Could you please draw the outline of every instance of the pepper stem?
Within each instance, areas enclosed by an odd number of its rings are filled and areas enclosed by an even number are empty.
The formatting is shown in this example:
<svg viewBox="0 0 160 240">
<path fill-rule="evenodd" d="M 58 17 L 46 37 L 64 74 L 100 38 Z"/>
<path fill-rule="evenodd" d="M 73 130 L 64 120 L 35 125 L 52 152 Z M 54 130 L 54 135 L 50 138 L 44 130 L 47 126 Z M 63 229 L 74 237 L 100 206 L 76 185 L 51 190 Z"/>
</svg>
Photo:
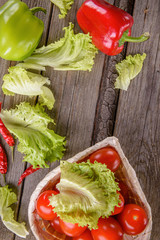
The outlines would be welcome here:
<svg viewBox="0 0 160 240">
<path fill-rule="evenodd" d="M 41 7 L 33 7 L 35 8 L 31 8 L 30 11 L 31 11 L 33 15 L 37 12 L 40 11 L 44 12 L 46 14 L 47 11 L 45 11 L 47 10 Z"/>
<path fill-rule="evenodd" d="M 128 36 L 128 30 L 124 32 L 120 40 L 119 41 L 119 47 L 123 45 L 125 41 L 126 42 L 142 42 L 148 40 L 150 36 L 149 32 L 146 32 L 139 37 L 134 37 Z"/>
</svg>

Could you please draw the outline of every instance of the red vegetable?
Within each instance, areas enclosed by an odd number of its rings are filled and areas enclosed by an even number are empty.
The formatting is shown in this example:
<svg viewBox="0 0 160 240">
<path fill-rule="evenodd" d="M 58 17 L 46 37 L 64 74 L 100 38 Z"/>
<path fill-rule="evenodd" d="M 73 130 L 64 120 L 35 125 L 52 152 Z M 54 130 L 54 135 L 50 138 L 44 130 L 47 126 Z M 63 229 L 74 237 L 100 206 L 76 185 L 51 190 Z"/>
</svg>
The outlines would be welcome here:
<svg viewBox="0 0 160 240">
<path fill-rule="evenodd" d="M 0 120 L 0 133 L 3 137 L 8 145 L 12 147 L 15 145 L 14 139 L 10 132 L 8 130 L 5 126 L 1 119 Z M 1 107 L 2 103 L 0 101 L 0 110 L 1 112 Z"/>
<path fill-rule="evenodd" d="M 52 220 L 50 220 L 50 223 L 53 228 L 58 232 L 64 234 L 64 233 L 61 228 L 59 220 L 59 217 L 57 217 Z"/>
<path fill-rule="evenodd" d="M 7 157 L 5 151 L 0 143 L 0 173 L 2 174 L 6 174 L 7 170 Z"/>
<path fill-rule="evenodd" d="M 59 194 L 56 191 L 52 190 L 47 190 L 40 194 L 40 195 L 37 200 L 36 207 L 37 212 L 40 217 L 46 220 L 52 220 L 57 217 L 57 214 L 53 211 L 53 207 L 50 205 L 48 204 L 50 204 L 49 197 L 53 195 L 53 194 L 55 195 Z"/>
<path fill-rule="evenodd" d="M 80 26 L 84 33 L 88 33 L 92 36 L 92 40 L 96 47 L 103 52 L 108 55 L 117 55 L 122 51 L 124 42 L 128 41 L 129 42 L 141 42 L 147 40 L 150 34 L 146 33 L 137 38 L 130 37 L 131 32 L 131 28 L 133 24 L 134 20 L 133 20 L 132 16 L 123 10 L 112 5 L 108 3 L 104 0 L 86 0 L 82 5 L 78 11 L 77 15 L 77 19 Z"/>
<path fill-rule="evenodd" d="M 32 165 L 26 169 L 21 176 L 18 182 L 18 185 L 20 185 L 24 179 L 26 177 L 30 175 L 40 169 L 41 168 L 35 168 L 34 170 Z"/>
<path fill-rule="evenodd" d="M 98 224 L 98 229 L 92 229 L 91 232 L 94 240 L 122 240 L 123 238 L 123 231 L 119 223 L 113 217 L 109 217 L 104 219 L 100 218 Z"/>
<path fill-rule="evenodd" d="M 107 169 L 108 168 L 113 172 L 114 172 L 119 168 L 121 161 L 120 157 L 116 150 L 114 148 L 110 147 L 105 147 L 107 148 L 103 148 L 97 151 L 92 154 L 91 155 L 89 158 L 91 163 L 94 163 L 94 161 L 101 162 L 99 163 L 105 164 L 107 165 Z"/>
<path fill-rule="evenodd" d="M 120 192 L 118 192 L 119 194 L 120 204 L 119 202 L 118 206 L 119 207 L 115 206 L 114 211 L 112 214 L 112 215 L 116 215 L 123 211 L 124 207 L 124 199 Z"/>
<path fill-rule="evenodd" d="M 64 233 L 68 236 L 72 237 L 76 237 L 83 233 L 86 229 L 88 227 L 82 227 L 77 224 L 79 223 L 71 224 L 73 223 L 68 223 L 64 221 L 61 219 L 59 219 L 61 228 Z"/>
<path fill-rule="evenodd" d="M 84 231 L 86 232 L 84 232 L 80 235 L 78 237 L 74 237 L 73 240 L 93 240 L 93 238 L 91 234 L 91 232 L 88 228 L 87 230 Z"/>
<path fill-rule="evenodd" d="M 117 217 L 117 218 L 123 229 L 126 234 L 131 235 L 136 235 L 140 233 L 144 230 L 146 226 L 148 221 L 147 216 L 147 215 L 144 209 L 139 206 L 135 204 L 129 204 L 125 205 L 124 209 Z"/>
</svg>

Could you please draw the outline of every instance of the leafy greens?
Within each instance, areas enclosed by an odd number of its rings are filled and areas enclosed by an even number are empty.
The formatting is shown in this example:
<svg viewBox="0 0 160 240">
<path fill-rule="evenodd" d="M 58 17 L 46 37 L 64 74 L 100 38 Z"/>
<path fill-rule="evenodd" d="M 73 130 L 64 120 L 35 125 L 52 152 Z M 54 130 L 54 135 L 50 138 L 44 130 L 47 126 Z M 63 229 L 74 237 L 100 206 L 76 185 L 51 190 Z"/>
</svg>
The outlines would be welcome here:
<svg viewBox="0 0 160 240">
<path fill-rule="evenodd" d="M 80 33 L 76 34 L 74 34 L 73 29 L 74 26 L 71 22 L 69 26 L 64 28 L 65 32 L 65 36 L 58 41 L 54 43 L 52 43 L 48 45 L 35 50 L 33 54 L 22 63 L 18 64 L 20 66 L 29 69 L 34 69 L 36 65 L 36 69 L 42 70 L 47 66 L 52 67 L 56 70 L 87 70 L 91 71 L 92 67 L 94 63 L 94 59 L 95 55 L 98 51 L 94 45 L 92 43 L 91 37 L 87 34 Z"/>
<path fill-rule="evenodd" d="M 11 205 L 17 202 L 17 197 L 15 193 L 10 189 L 9 190 L 8 186 L 4 186 L 6 187 L 0 187 L 0 214 L 2 221 L 7 228 L 14 233 L 19 236 L 23 238 L 27 238 L 25 237 L 29 234 L 27 230 L 26 231 L 25 223 L 18 223 L 18 222 L 14 220 L 14 212 L 10 206 Z"/>
<path fill-rule="evenodd" d="M 127 59 L 122 60 L 120 63 L 116 64 L 116 69 L 119 75 L 116 80 L 115 84 L 115 88 L 121 89 L 123 90 L 127 90 L 131 80 L 137 76 L 140 72 L 143 66 L 144 59 L 146 58 L 146 54 L 144 52 L 143 55 L 137 54 L 133 56 L 130 55 L 125 58 Z"/>
<path fill-rule="evenodd" d="M 80 163 L 78 164 L 76 163 L 62 162 L 62 160 L 60 165 L 61 171 L 61 177 L 60 182 L 57 187 L 61 194 L 55 195 L 50 196 L 50 204 L 54 209 L 54 210 L 60 218 L 67 222 L 74 223 L 79 223 L 80 226 L 87 226 L 91 229 L 93 228 L 97 228 L 98 219 L 102 216 L 103 217 L 108 217 L 114 209 L 114 207 L 118 205 L 119 201 L 119 196 L 117 192 L 118 188 L 118 184 L 115 182 L 115 178 L 113 173 L 107 168 L 105 164 L 95 162 L 93 165 L 90 161 Z"/>
<path fill-rule="evenodd" d="M 72 5 L 74 2 L 74 0 L 49 0 L 56 5 L 59 9 L 61 13 L 60 15 L 59 13 L 59 17 L 60 19 L 65 17 L 68 11 L 69 10 L 70 10 Z"/>
<path fill-rule="evenodd" d="M 26 95 L 31 96 L 35 96 L 40 95 L 40 101 L 42 105 L 46 105 L 50 110 L 52 109 L 55 101 L 53 94 L 49 88 L 43 85 L 45 84 L 49 85 L 51 83 L 50 82 L 47 77 L 43 77 L 42 75 L 33 73 L 25 70 L 26 69 L 16 66 L 14 67 L 10 67 L 8 71 L 9 71 L 9 74 L 4 75 L 3 80 L 4 82 L 2 86 L 2 91 L 3 89 L 4 94 L 13 96 L 16 94 Z"/>
<path fill-rule="evenodd" d="M 47 162 L 52 162 L 61 159 L 63 155 L 65 149 L 64 147 L 65 143 L 64 138 L 54 133 L 54 131 L 49 129 L 48 126 L 49 123 L 54 123 L 53 119 L 50 118 L 45 112 L 43 107 L 39 104 L 32 106 L 28 102 L 24 102 L 17 105 L 15 109 L 6 110 L 2 110 L 1 114 L 1 118 L 5 125 L 11 133 L 13 133 L 19 141 L 18 150 L 22 153 L 26 155 L 23 160 L 30 163 L 35 168 L 39 166 L 41 168 L 48 167 Z"/>
</svg>

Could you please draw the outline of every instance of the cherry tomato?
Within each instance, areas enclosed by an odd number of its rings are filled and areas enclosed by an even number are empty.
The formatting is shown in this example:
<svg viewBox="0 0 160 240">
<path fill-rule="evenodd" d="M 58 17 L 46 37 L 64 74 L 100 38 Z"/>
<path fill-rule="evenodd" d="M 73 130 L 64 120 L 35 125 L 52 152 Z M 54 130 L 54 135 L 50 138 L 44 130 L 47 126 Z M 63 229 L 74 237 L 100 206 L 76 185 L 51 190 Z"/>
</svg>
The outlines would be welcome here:
<svg viewBox="0 0 160 240">
<path fill-rule="evenodd" d="M 46 220 L 50 220 L 54 219 L 57 215 L 58 214 L 54 213 L 53 208 L 50 204 L 49 197 L 53 195 L 51 194 L 57 195 L 58 193 L 56 191 L 52 190 L 47 190 L 40 194 L 40 195 L 37 200 L 36 207 L 37 212 L 40 217 Z"/>
<path fill-rule="evenodd" d="M 63 232 L 60 226 L 59 217 L 58 217 L 54 218 L 54 219 L 50 221 L 52 227 L 58 232 L 63 234 Z"/>
<path fill-rule="evenodd" d="M 85 233 L 84 231 L 80 236 L 72 238 L 74 239 L 72 240 L 93 240 L 93 238 L 91 234 L 91 232 L 88 228 L 86 231 L 85 229 Z"/>
<path fill-rule="evenodd" d="M 97 151 L 92 154 L 91 153 L 90 159 L 89 157 L 91 163 L 94 163 L 94 161 L 101 162 L 99 163 L 105 164 L 107 165 L 107 169 L 108 168 L 113 172 L 114 172 L 119 168 L 121 161 L 120 157 L 115 149 L 111 147 L 105 147 L 107 148 L 103 148 Z"/>
<path fill-rule="evenodd" d="M 120 213 L 120 211 L 121 213 L 124 207 L 124 199 L 120 192 L 118 192 L 119 194 L 120 204 L 119 202 L 118 206 L 115 206 L 114 211 L 113 213 L 112 211 L 112 215 L 116 215 Z"/>
<path fill-rule="evenodd" d="M 63 220 L 59 219 L 61 228 L 64 233 L 68 236 L 72 237 L 76 237 L 83 233 L 86 229 L 88 227 L 82 227 L 77 225 L 79 224 L 75 223 L 75 224 L 64 222 Z"/>
<path fill-rule="evenodd" d="M 127 186 L 121 181 L 119 181 L 118 184 L 120 189 L 120 193 L 121 193 L 125 201 L 125 203 L 128 202 L 129 198 L 129 190 Z"/>
<path fill-rule="evenodd" d="M 103 219 L 101 217 L 98 222 L 98 229 L 93 229 L 91 230 L 92 236 L 94 240 L 122 240 L 123 238 L 123 231 L 119 223 L 112 217 L 111 217 Z"/>
<path fill-rule="evenodd" d="M 123 229 L 125 233 L 126 233 L 129 235 L 136 235 L 142 232 L 145 228 L 147 224 L 147 215 L 143 208 L 135 204 L 128 204 L 124 206 L 124 210 L 117 216 L 117 218 Z"/>
</svg>

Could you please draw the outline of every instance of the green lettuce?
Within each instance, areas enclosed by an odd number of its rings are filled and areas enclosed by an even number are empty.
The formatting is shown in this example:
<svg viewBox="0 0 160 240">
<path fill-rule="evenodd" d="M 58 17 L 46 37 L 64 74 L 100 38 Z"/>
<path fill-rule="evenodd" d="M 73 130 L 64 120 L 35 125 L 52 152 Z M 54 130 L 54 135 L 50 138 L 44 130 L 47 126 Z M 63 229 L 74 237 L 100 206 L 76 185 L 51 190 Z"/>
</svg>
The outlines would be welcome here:
<svg viewBox="0 0 160 240">
<path fill-rule="evenodd" d="M 137 76 L 141 70 L 143 66 L 144 59 L 146 58 L 146 54 L 144 52 L 143 55 L 137 54 L 133 56 L 130 55 L 125 58 L 127 59 L 122 60 L 120 63 L 116 64 L 116 69 L 119 75 L 117 78 L 114 86 L 119 89 L 126 90 L 127 90 L 131 80 Z"/>
<path fill-rule="evenodd" d="M 6 110 L 2 110 L 1 117 L 5 125 L 11 133 L 13 133 L 19 141 L 18 149 L 21 153 L 25 154 L 23 161 L 29 162 L 35 168 L 39 166 L 41 168 L 48 167 L 47 162 L 52 162 L 61 159 L 63 155 L 65 149 L 64 147 L 65 143 L 64 138 L 54 133 L 54 131 L 49 129 L 48 126 L 49 123 L 54 123 L 53 119 L 51 119 L 40 104 L 35 105 L 37 106 L 31 106 L 28 102 L 24 102 L 17 105 L 15 109 Z"/>
<path fill-rule="evenodd" d="M 95 54 L 97 53 L 97 49 L 96 48 L 92 43 L 91 37 L 87 34 L 80 33 L 76 34 L 74 34 L 73 29 L 74 26 L 71 22 L 69 26 L 64 28 L 65 32 L 65 36 L 58 41 L 54 43 L 49 44 L 48 46 L 44 46 L 40 48 L 35 50 L 33 54 L 22 63 L 18 64 L 18 65 L 27 69 L 34 69 L 35 65 L 37 70 L 39 65 L 39 70 L 43 70 L 41 69 L 46 66 L 52 67 L 56 70 L 87 70 L 91 71 L 94 61 Z"/>
<path fill-rule="evenodd" d="M 39 95 L 40 97 L 40 101 L 42 105 L 46 105 L 50 110 L 52 109 L 55 101 L 53 94 L 49 88 L 43 85 L 45 84 L 49 85 L 51 83 L 50 82 L 47 77 L 43 77 L 42 75 L 33 73 L 25 70 L 26 69 L 16 66 L 14 67 L 10 67 L 8 71 L 9 71 L 9 74 L 4 75 L 3 80 L 2 91 L 3 89 L 4 94 L 13 96 L 16 94 L 26 95 L 32 97 L 30 96 L 35 96 Z"/>
<path fill-rule="evenodd" d="M 74 0 L 49 0 L 58 7 L 61 13 L 60 15 L 59 13 L 59 17 L 60 19 L 65 17 L 68 11 L 69 10 L 70 10 L 72 5 L 74 2 Z"/>
<path fill-rule="evenodd" d="M 66 161 L 61 161 L 60 167 L 61 169 L 61 177 L 60 182 L 57 187 L 61 194 L 55 195 L 50 196 L 50 204 L 54 209 L 58 216 L 67 222 L 75 223 L 79 223 L 80 226 L 87 226 L 91 229 L 93 228 L 97 228 L 98 219 L 101 217 L 106 217 L 110 216 L 112 211 L 114 211 L 114 207 L 118 206 L 119 200 L 119 196 L 117 192 L 118 188 L 118 184 L 115 182 L 115 178 L 113 173 L 107 168 L 105 164 L 95 162 L 93 165 L 90 161 L 79 163 L 70 163 Z"/>
<path fill-rule="evenodd" d="M 6 187 L 0 187 L 0 214 L 2 221 L 7 228 L 14 233 L 19 236 L 23 238 L 27 238 L 25 237 L 29 234 L 27 230 L 26 231 L 25 223 L 18 223 L 18 222 L 14 220 L 14 212 L 10 206 L 11 205 L 17 202 L 17 197 L 15 193 L 10 189 L 9 190 L 8 186 L 4 186 Z"/>
</svg>

